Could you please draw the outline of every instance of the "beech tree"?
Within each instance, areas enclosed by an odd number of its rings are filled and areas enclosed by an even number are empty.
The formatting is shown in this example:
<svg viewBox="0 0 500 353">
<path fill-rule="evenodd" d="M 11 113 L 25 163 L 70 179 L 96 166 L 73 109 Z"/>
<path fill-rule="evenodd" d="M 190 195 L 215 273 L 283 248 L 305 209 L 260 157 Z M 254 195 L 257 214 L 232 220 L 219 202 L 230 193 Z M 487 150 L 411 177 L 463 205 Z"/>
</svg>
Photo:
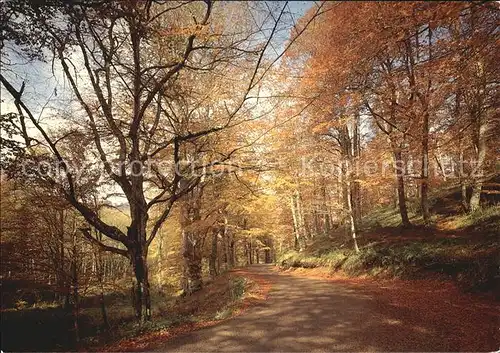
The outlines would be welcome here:
<svg viewBox="0 0 500 353">
<path fill-rule="evenodd" d="M 147 260 L 148 248 L 177 201 L 184 195 L 194 192 L 202 177 L 199 173 L 187 173 L 194 165 L 182 164 L 184 146 L 202 138 L 238 126 L 256 117 L 249 115 L 254 103 L 251 96 L 257 92 L 264 77 L 283 52 L 273 56 L 269 50 L 278 32 L 285 26 L 286 3 L 272 7 L 249 4 L 220 4 L 193 2 L 120 1 L 105 3 L 81 2 L 52 8 L 24 3 L 9 3 L 2 10 L 6 20 L 6 35 L 2 41 L 2 48 L 10 49 L 12 55 L 49 62 L 60 71 L 78 105 L 64 117 L 53 117 L 55 123 L 73 122 L 71 129 L 48 128 L 36 117 L 37 111 L 25 96 L 26 81 L 20 82 L 13 66 L 0 75 L 1 84 L 12 97 L 17 111 L 5 119 L 24 140 L 23 149 L 31 149 L 34 140 L 46 160 L 58 163 L 58 173 L 45 178 L 84 218 L 91 227 L 118 245 L 109 245 L 94 237 L 88 227 L 81 229 L 86 238 L 107 251 L 126 256 L 133 266 L 136 280 L 136 317 L 148 321 L 151 317 L 151 302 Z M 103 220 L 92 207 L 69 158 L 72 148 L 67 137 L 81 133 L 86 149 L 80 158 L 96 173 L 101 168 L 105 171 L 94 185 L 99 192 L 110 186 L 113 192 L 127 201 L 131 220 L 126 232 Z M 219 75 L 232 91 L 219 96 L 218 104 L 204 104 L 199 90 L 187 88 L 183 81 L 194 82 L 205 73 Z M 232 16 L 238 16 L 239 29 L 228 30 L 227 20 L 217 19 L 229 7 L 237 7 Z M 230 75 L 240 75 L 240 83 L 235 85 Z M 160 216 L 153 218 L 149 216 L 154 209 Z M 159 167 L 159 161 L 168 163 L 168 167 Z M 229 160 L 232 154 L 218 159 Z M 178 114 L 179 110 L 184 112 L 182 120 Z M 322 11 L 320 6 L 316 8 L 317 15 Z"/>
</svg>

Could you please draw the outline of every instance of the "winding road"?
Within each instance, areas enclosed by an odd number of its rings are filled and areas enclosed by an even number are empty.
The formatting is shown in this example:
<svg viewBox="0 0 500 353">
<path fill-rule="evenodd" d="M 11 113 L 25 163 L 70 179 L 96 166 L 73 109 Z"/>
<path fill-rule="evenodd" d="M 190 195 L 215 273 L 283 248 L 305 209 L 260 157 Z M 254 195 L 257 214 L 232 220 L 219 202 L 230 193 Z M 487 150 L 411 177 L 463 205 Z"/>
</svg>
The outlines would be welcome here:
<svg viewBox="0 0 500 353">
<path fill-rule="evenodd" d="M 272 288 L 266 301 L 251 308 L 245 313 L 214 326 L 173 338 L 159 347 L 159 351 L 195 352 L 216 351 L 248 352 L 335 351 L 492 351 L 498 349 L 498 317 L 491 315 L 485 317 L 472 308 L 461 308 L 462 303 L 449 301 L 432 305 L 433 297 L 429 296 L 430 313 L 422 314 L 422 307 L 395 307 L 383 302 L 374 294 L 349 284 L 339 284 L 328 280 L 305 278 L 279 273 L 267 265 L 256 265 L 249 268 L 252 275 L 263 277 L 272 283 Z M 481 327 L 471 325 L 475 329 L 471 332 L 470 320 L 480 320 Z M 444 310 L 436 310 L 431 308 L 441 308 Z M 492 309 L 485 309 L 488 314 Z"/>
</svg>

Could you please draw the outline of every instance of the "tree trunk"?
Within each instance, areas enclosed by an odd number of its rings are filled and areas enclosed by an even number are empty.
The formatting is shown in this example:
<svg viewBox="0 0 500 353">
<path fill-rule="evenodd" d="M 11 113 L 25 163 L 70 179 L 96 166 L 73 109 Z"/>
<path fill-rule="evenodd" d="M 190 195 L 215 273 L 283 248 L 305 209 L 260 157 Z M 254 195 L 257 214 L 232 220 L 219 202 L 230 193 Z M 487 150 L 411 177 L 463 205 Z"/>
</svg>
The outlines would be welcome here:
<svg viewBox="0 0 500 353">
<path fill-rule="evenodd" d="M 232 269 L 235 265 L 237 261 L 236 256 L 235 242 L 232 235 L 230 235 L 229 248 L 229 253 L 230 257 L 229 258 L 229 264 Z"/>
<path fill-rule="evenodd" d="M 193 293 L 201 289 L 203 285 L 202 276 L 202 270 L 201 257 L 194 253 L 188 259 L 187 271 L 189 282 L 189 294 Z"/>
<path fill-rule="evenodd" d="M 251 237 L 248 243 L 248 249 L 249 263 L 250 265 L 253 264 L 253 248 L 252 239 Z"/>
<path fill-rule="evenodd" d="M 132 246 L 128 247 L 129 256 L 135 277 L 135 284 L 134 288 L 135 294 L 135 314 L 138 321 L 142 322 L 151 320 L 151 304 L 150 289 L 147 258 L 148 248 L 146 242 L 146 227 L 148 216 L 141 208 L 136 205 L 131 204 L 131 210 L 132 220 L 127 232 L 127 237 L 132 240 Z"/>
<path fill-rule="evenodd" d="M 470 197 L 469 208 L 470 212 L 474 212 L 478 210 L 480 207 L 480 197 L 482 189 L 482 181 L 478 180 L 474 180 L 472 184 L 471 199 Z"/>
<path fill-rule="evenodd" d="M 328 199 L 327 195 L 325 182 L 323 182 L 322 190 L 323 202 L 325 206 L 324 223 L 324 231 L 327 236 L 330 234 L 332 227 L 332 223 L 330 215 L 330 207 L 328 204 Z"/>
<path fill-rule="evenodd" d="M 73 330 L 74 335 L 75 347 L 78 347 L 80 341 L 78 320 L 79 322 L 79 297 L 78 274 L 78 259 L 77 252 L 78 254 L 77 245 L 76 232 L 74 232 L 73 237 L 73 243 L 71 269 L 72 285 L 73 307 Z"/>
<path fill-rule="evenodd" d="M 474 147 L 476 154 L 476 164 L 472 170 L 471 174 L 472 184 L 472 188 L 471 197 L 469 203 L 469 211 L 474 212 L 480 208 L 480 199 L 484 175 L 484 163 L 486 156 L 486 140 L 485 136 L 487 127 L 479 113 L 475 113 L 474 121 L 475 131 Z"/>
<path fill-rule="evenodd" d="M 402 226 L 406 227 L 412 226 L 409 220 L 406 202 L 405 188 L 404 179 L 404 170 L 403 166 L 402 153 L 400 149 L 395 149 L 393 153 L 394 157 L 395 165 L 395 171 L 397 182 L 397 188 L 398 202 L 399 210 L 402 221 Z"/>
<path fill-rule="evenodd" d="M 354 157 L 354 162 L 357 163 L 353 166 L 351 162 L 351 172 L 353 177 L 352 184 L 352 200 L 354 211 L 354 217 L 357 224 L 360 224 L 362 216 L 361 211 L 361 185 L 359 181 L 359 175 L 357 162 L 358 162 L 360 157 L 361 151 L 360 137 L 359 130 L 359 114 L 356 113 L 355 116 L 353 130 L 352 156 Z"/>
<path fill-rule="evenodd" d="M 158 247 L 157 268 L 158 268 L 157 273 L 157 280 L 160 285 L 163 281 L 163 276 L 162 272 L 163 268 L 163 232 L 161 227 L 158 232 L 157 239 Z"/>
<path fill-rule="evenodd" d="M 151 321 L 151 306 L 150 287 L 148 275 L 148 266 L 145 254 L 147 252 L 143 249 L 133 249 L 131 254 L 132 262 L 135 278 L 135 310 L 136 318 L 140 321 Z"/>
<path fill-rule="evenodd" d="M 265 252 L 265 263 L 271 263 L 272 261 L 271 253 L 271 249 L 266 249 Z"/>
<path fill-rule="evenodd" d="M 291 209 L 293 221 L 294 234 L 295 238 L 295 244 L 294 246 L 296 251 L 304 251 L 304 240 L 305 242 L 304 228 L 301 221 L 302 215 L 300 211 L 300 207 L 299 200 L 300 197 L 298 191 L 295 191 L 291 198 Z"/>
<path fill-rule="evenodd" d="M 197 238 L 192 234 L 188 232 L 185 232 L 186 237 L 186 241 L 183 253 L 186 268 L 187 282 L 187 289 L 186 293 L 191 294 L 201 289 L 203 285 L 202 276 L 202 267 L 200 250 L 198 249 Z"/>
<path fill-rule="evenodd" d="M 420 189 L 421 205 L 422 216 L 425 224 L 430 221 L 429 203 L 428 200 L 428 195 L 429 159 L 428 147 L 429 141 L 429 113 L 425 112 L 423 119 L 422 135 L 421 168 L 421 185 Z"/>
<path fill-rule="evenodd" d="M 104 288 L 102 283 L 101 281 L 100 296 L 100 303 L 101 313 L 103 321 L 103 331 L 107 332 L 108 331 L 109 331 L 110 326 L 108 318 L 106 309 L 105 302 Z"/>
<path fill-rule="evenodd" d="M 109 331 L 110 326 L 108 318 L 105 304 L 104 283 L 104 278 L 105 264 L 102 257 L 102 251 L 96 248 L 94 253 L 95 261 L 95 267 L 98 281 L 100 289 L 99 301 L 100 303 L 101 313 L 103 321 L 103 325 L 102 327 L 105 332 Z M 96 239 L 102 242 L 102 233 L 96 230 Z"/>
<path fill-rule="evenodd" d="M 184 259 L 184 263 L 186 268 L 187 280 L 187 289 L 186 294 L 191 294 L 201 289 L 203 285 L 202 276 L 202 253 L 201 255 L 202 240 L 198 230 L 187 230 L 185 229 L 201 219 L 201 214 L 203 187 L 200 186 L 195 189 L 185 196 L 184 203 L 182 207 L 181 225 L 183 228 L 183 250 L 182 254 Z"/>
<path fill-rule="evenodd" d="M 464 152 L 461 145 L 461 139 L 459 147 L 460 148 L 459 157 L 459 177 L 461 189 L 461 202 L 464 212 L 468 212 L 469 210 L 469 205 L 467 195 L 467 179 L 465 174 L 464 165 Z"/>
<path fill-rule="evenodd" d="M 244 241 L 244 254 L 246 261 L 245 259 L 246 263 L 244 264 L 249 265 L 249 261 L 248 248 L 248 242 L 246 238 Z"/>
<path fill-rule="evenodd" d="M 297 251 L 301 251 L 300 247 L 300 243 L 299 238 L 300 240 L 299 226 L 298 226 L 296 210 L 295 203 L 295 197 L 291 195 L 290 200 L 290 204 L 292 216 L 293 223 L 294 241 L 294 249 Z"/>
<path fill-rule="evenodd" d="M 350 174 L 351 169 L 350 164 L 348 160 L 345 161 L 346 179 L 347 201 L 350 227 L 350 231 L 355 251 L 358 252 L 360 251 L 357 242 L 357 231 L 358 227 L 352 200 L 353 196 L 352 191 L 353 188 L 351 182 L 351 172 Z"/>
<path fill-rule="evenodd" d="M 214 278 L 218 275 L 217 266 L 216 267 L 217 260 L 218 245 L 217 247 L 218 240 L 218 235 L 219 233 L 217 229 L 214 229 L 213 232 L 212 236 L 211 251 L 209 259 L 209 272 L 211 277 Z"/>
<path fill-rule="evenodd" d="M 58 290 L 63 292 L 66 295 L 60 295 L 61 301 L 65 300 L 62 298 L 65 297 L 66 299 L 64 304 L 67 309 L 69 302 L 69 290 L 67 280 L 65 273 L 65 260 L 64 237 L 64 210 L 60 210 L 60 226 L 59 233 L 60 231 L 59 238 L 60 243 L 59 246 L 59 254 L 60 258 L 59 263 L 59 267 L 57 275 L 57 283 L 59 287 Z"/>
<path fill-rule="evenodd" d="M 187 236 L 187 232 L 184 230 L 182 230 L 182 249 L 183 267 L 182 265 L 183 272 L 181 278 L 181 288 L 184 296 L 185 295 L 189 294 L 189 285 L 188 266 L 188 262 L 186 258 L 186 254 L 188 253 L 187 244 L 188 240 Z"/>
<path fill-rule="evenodd" d="M 230 235 L 228 231 L 227 223 L 228 223 L 227 217 L 224 217 L 224 224 L 222 233 L 223 239 L 224 249 L 224 257 L 225 269 L 228 270 L 228 269 L 233 267 L 235 264 L 231 262 L 235 260 L 231 257 L 231 244 Z"/>
<path fill-rule="evenodd" d="M 296 205 L 297 213 L 298 225 L 300 230 L 301 238 L 302 236 L 302 241 L 305 242 L 305 240 L 309 238 L 309 231 L 308 231 L 303 210 L 301 194 L 297 189 L 296 194 Z M 302 246 L 305 247 L 305 244 Z"/>
</svg>

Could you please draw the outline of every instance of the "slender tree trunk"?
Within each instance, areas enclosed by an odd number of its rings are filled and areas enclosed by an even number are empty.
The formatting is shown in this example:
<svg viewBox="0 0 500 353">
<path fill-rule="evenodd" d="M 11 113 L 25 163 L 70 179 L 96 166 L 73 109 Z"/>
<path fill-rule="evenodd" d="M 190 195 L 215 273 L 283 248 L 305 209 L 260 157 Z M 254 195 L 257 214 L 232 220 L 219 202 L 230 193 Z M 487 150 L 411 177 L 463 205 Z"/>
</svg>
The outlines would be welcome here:
<svg viewBox="0 0 500 353">
<path fill-rule="evenodd" d="M 181 287 L 183 294 L 184 295 L 188 295 L 190 291 L 189 286 L 188 265 L 188 261 L 186 255 L 184 255 L 188 253 L 188 246 L 187 244 L 189 240 L 188 239 L 187 232 L 184 230 L 182 230 L 182 248 L 181 252 L 182 252 L 183 263 L 182 270 L 183 268 L 181 279 Z"/>
<path fill-rule="evenodd" d="M 352 192 L 351 175 L 351 168 L 350 163 L 348 159 L 345 160 L 346 179 L 347 201 L 348 210 L 350 227 L 350 231 L 353 242 L 354 248 L 356 252 L 360 252 L 357 242 L 357 233 L 358 227 L 352 200 L 353 196 Z"/>
<path fill-rule="evenodd" d="M 318 212 L 315 208 L 313 211 L 312 219 L 313 217 L 313 230 L 310 235 L 310 238 L 313 239 L 315 234 L 319 234 L 320 232 L 320 221 Z"/>
<path fill-rule="evenodd" d="M 325 206 L 324 223 L 324 230 L 327 237 L 330 233 L 332 228 L 332 224 L 330 214 L 330 207 L 328 204 L 328 200 L 325 183 L 323 181 L 322 191 L 323 201 Z"/>
<path fill-rule="evenodd" d="M 107 332 L 110 327 L 108 318 L 105 304 L 104 283 L 104 268 L 105 268 L 102 256 L 102 251 L 96 248 L 95 258 L 96 264 L 95 264 L 100 290 L 100 294 L 99 298 L 102 318 L 103 320 L 103 330 Z M 102 234 L 99 232 L 97 232 L 97 239 L 102 242 Z"/>
<path fill-rule="evenodd" d="M 105 298 L 104 289 L 103 283 L 101 281 L 100 290 L 100 303 L 101 313 L 103 321 L 103 330 L 107 332 L 108 331 L 109 331 L 110 326 L 108 318 L 107 313 L 105 302 Z"/>
<path fill-rule="evenodd" d="M 484 174 L 484 164 L 486 156 L 486 141 L 485 137 L 486 129 L 486 124 L 481 120 L 483 120 L 479 113 L 475 113 L 474 121 L 475 129 L 476 129 L 475 133 L 474 146 L 476 154 L 476 164 L 472 170 L 471 176 L 472 182 L 472 188 L 471 197 L 469 203 L 469 211 L 474 212 L 480 208 L 480 198 L 482 189 Z"/>
<path fill-rule="evenodd" d="M 309 231 L 308 231 L 303 210 L 302 202 L 302 198 L 300 193 L 297 189 L 296 194 L 296 200 L 297 218 L 301 236 L 304 243 L 309 236 Z"/>
<path fill-rule="evenodd" d="M 202 275 L 202 271 L 201 256 L 199 256 L 198 251 L 194 251 L 191 258 L 189 260 L 188 266 L 189 288 L 189 293 L 193 293 L 199 290 L 203 287 Z"/>
<path fill-rule="evenodd" d="M 359 175 L 357 161 L 358 163 L 361 153 L 361 149 L 359 129 L 359 115 L 356 112 L 353 126 L 352 151 L 352 155 L 356 164 L 353 166 L 351 162 L 351 171 L 353 176 L 352 187 L 352 200 L 354 207 L 354 216 L 358 225 L 361 223 L 362 216 L 361 209 L 361 185 L 358 179 Z"/>
<path fill-rule="evenodd" d="M 202 276 L 202 267 L 200 250 L 197 243 L 196 239 L 191 239 L 190 238 L 189 233 L 188 235 L 187 245 L 184 253 L 184 257 L 186 264 L 187 269 L 188 285 L 188 289 L 187 293 L 191 294 L 201 289 L 203 285 Z M 197 236 L 192 236 L 194 238 Z"/>
<path fill-rule="evenodd" d="M 299 229 L 295 204 L 295 196 L 291 196 L 290 201 L 291 210 L 293 222 L 294 240 L 294 249 L 298 251 L 302 250 L 300 246 L 300 234 Z"/>
<path fill-rule="evenodd" d="M 233 236 L 231 235 L 229 235 L 230 239 L 229 244 L 229 255 L 230 253 L 229 262 L 231 268 L 232 268 L 236 265 L 237 261 L 236 254 L 235 242 Z"/>
<path fill-rule="evenodd" d="M 158 252 L 157 269 L 158 267 L 157 275 L 157 279 L 158 283 L 162 283 L 163 277 L 163 272 L 162 274 L 163 268 L 163 232 L 161 227 L 158 232 L 157 238 L 158 242 Z"/>
<path fill-rule="evenodd" d="M 465 212 L 469 212 L 469 205 L 467 195 L 467 179 L 464 168 L 464 152 L 461 145 L 462 140 L 460 140 L 460 144 L 459 146 L 460 150 L 459 155 L 459 164 L 460 162 L 459 169 L 459 177 L 461 189 L 461 201 L 462 207 Z"/>
<path fill-rule="evenodd" d="M 403 164 L 402 153 L 400 149 L 395 149 L 393 153 L 394 155 L 394 159 L 396 167 L 395 171 L 397 183 L 397 190 L 399 211 L 401 216 L 403 226 L 406 227 L 412 226 L 409 220 L 406 202 L 405 188 L 404 179 L 404 168 L 402 168 Z"/>
<path fill-rule="evenodd" d="M 183 257 L 186 268 L 186 272 L 188 279 L 188 286 L 186 294 L 190 294 L 201 289 L 203 285 L 202 276 L 202 269 L 201 238 L 198 230 L 185 230 L 185 228 L 191 225 L 195 222 L 201 220 L 201 212 L 203 191 L 203 187 L 200 186 L 195 189 L 185 196 L 184 202 L 182 209 L 181 225 L 183 228 L 184 235 L 183 240 Z"/>
<path fill-rule="evenodd" d="M 222 237 L 222 243 L 221 241 L 222 247 L 222 253 L 221 255 L 223 264 L 224 264 L 225 269 L 228 269 L 229 265 L 229 240 L 227 236 L 227 234 L 224 229 L 221 235 Z"/>
<path fill-rule="evenodd" d="M 305 229 L 303 225 L 302 212 L 299 210 L 301 209 L 299 200 L 300 198 L 298 191 L 295 191 L 291 198 L 291 209 L 293 221 L 294 230 L 295 238 L 295 249 L 299 251 L 303 251 L 305 247 Z"/>
<path fill-rule="evenodd" d="M 271 251 L 272 245 L 272 241 L 270 238 L 267 243 L 266 241 L 267 248 L 265 250 L 265 263 L 271 263 L 272 261 Z"/>
<path fill-rule="evenodd" d="M 342 202 L 343 208 L 344 210 L 348 209 L 348 196 L 350 192 L 348 189 L 347 184 L 347 177 L 345 167 L 343 167 L 341 175 L 342 181 Z M 343 216 L 342 219 L 341 223 L 342 225 L 346 225 L 346 217 Z M 344 159 L 346 155 L 344 154 Z"/>
<path fill-rule="evenodd" d="M 214 229 L 212 235 L 211 251 L 209 259 L 209 267 L 210 277 L 215 278 L 218 274 L 216 263 L 217 263 L 218 241 L 218 235 L 219 233 L 217 229 Z"/>
<path fill-rule="evenodd" d="M 420 189 L 421 205 L 422 216 L 425 223 L 429 223 L 430 219 L 428 196 L 429 158 L 428 146 L 429 142 L 429 113 L 425 112 L 423 119 L 422 135 L 421 168 L 421 185 Z"/>
<path fill-rule="evenodd" d="M 230 235 L 228 231 L 228 226 L 227 228 L 228 221 L 226 216 L 224 216 L 224 222 L 222 236 L 223 234 L 224 254 L 224 260 L 226 268 L 226 270 L 227 270 L 235 265 L 230 261 L 232 261 L 231 250 L 231 244 Z"/>
<path fill-rule="evenodd" d="M 216 264 L 217 262 L 216 269 L 218 274 L 222 273 L 221 272 L 221 257 L 224 252 L 223 248 L 222 251 L 219 246 L 217 257 Z"/>
<path fill-rule="evenodd" d="M 64 304 L 66 308 L 69 303 L 69 290 L 65 273 L 65 260 L 64 237 L 64 210 L 61 210 L 60 213 L 59 246 L 59 256 L 60 256 L 58 273 L 57 276 L 57 283 L 59 287 L 58 290 L 63 292 L 66 295 L 61 295 L 61 301 L 66 297 L 66 301 Z"/>
<path fill-rule="evenodd" d="M 72 281 L 73 310 L 73 329 L 74 333 L 75 347 L 79 346 L 80 339 L 79 330 L 79 295 L 78 272 L 78 251 L 77 247 L 76 230 L 73 235 L 73 246 L 71 267 Z"/>
<path fill-rule="evenodd" d="M 253 249 L 252 238 L 250 237 L 248 244 L 248 250 L 249 260 L 249 264 L 253 264 L 254 263 L 253 254 Z"/>
<path fill-rule="evenodd" d="M 248 251 L 249 251 L 248 241 L 246 238 L 244 241 L 244 253 L 246 261 L 246 265 L 249 265 L 250 264 L 249 259 Z"/>
<path fill-rule="evenodd" d="M 107 332 L 109 331 L 109 325 L 108 314 L 106 310 L 106 303 L 104 293 L 104 284 L 101 278 L 100 282 L 101 292 L 99 300 L 99 303 L 101 307 L 102 325 L 104 331 Z"/>
</svg>

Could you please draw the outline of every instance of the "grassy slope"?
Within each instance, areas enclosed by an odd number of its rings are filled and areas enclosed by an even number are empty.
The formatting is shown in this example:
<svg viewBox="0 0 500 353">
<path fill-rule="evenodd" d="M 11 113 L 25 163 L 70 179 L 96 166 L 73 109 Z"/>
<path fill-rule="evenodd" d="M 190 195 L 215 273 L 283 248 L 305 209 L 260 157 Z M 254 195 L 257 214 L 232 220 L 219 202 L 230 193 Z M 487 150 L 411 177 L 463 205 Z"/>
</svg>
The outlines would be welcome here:
<svg viewBox="0 0 500 353">
<path fill-rule="evenodd" d="M 400 219 L 396 210 L 382 209 L 366 218 L 360 238 L 361 251 L 358 255 L 352 250 L 352 244 L 343 234 L 315 240 L 306 251 L 298 253 L 294 251 L 284 254 L 278 262 L 283 267 L 329 267 L 332 272 L 339 271 L 352 276 L 366 275 L 375 276 L 398 277 L 410 279 L 416 278 L 440 277 L 454 280 L 466 290 L 498 291 L 498 270 L 500 263 L 500 251 L 498 243 L 498 234 L 500 234 L 500 206 L 493 206 L 472 214 L 438 215 L 433 217 L 432 225 L 426 226 L 420 225 L 418 217 L 413 217 L 412 221 L 415 226 L 410 229 L 399 228 Z"/>
<path fill-rule="evenodd" d="M 165 340 L 169 339 L 183 333 L 214 325 L 221 321 L 239 314 L 248 307 L 265 299 L 270 288 L 268 283 L 261 278 L 257 278 L 243 269 L 235 269 L 224 274 L 201 290 L 188 297 L 178 299 L 169 307 L 168 312 L 158 312 L 153 324 L 147 326 L 143 325 L 140 332 L 132 332 L 125 338 L 105 346 L 95 347 L 100 351 L 148 351 L 157 350 L 159 345 L 163 344 Z"/>
</svg>

